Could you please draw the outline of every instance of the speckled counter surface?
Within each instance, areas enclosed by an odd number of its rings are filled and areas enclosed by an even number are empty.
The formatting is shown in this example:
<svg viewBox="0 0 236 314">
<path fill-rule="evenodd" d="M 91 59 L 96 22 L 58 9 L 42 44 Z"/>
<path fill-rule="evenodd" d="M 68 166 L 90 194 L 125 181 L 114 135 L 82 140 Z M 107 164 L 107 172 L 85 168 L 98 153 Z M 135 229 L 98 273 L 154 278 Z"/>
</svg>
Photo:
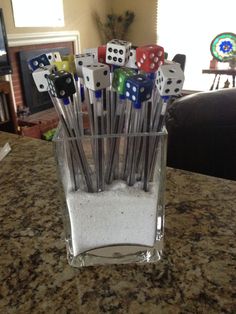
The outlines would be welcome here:
<svg viewBox="0 0 236 314">
<path fill-rule="evenodd" d="M 63 233 L 62 218 L 59 210 L 60 200 L 58 196 L 56 172 L 51 143 L 0 132 L 0 147 L 8 141 L 13 150 L 0 164 L 0 313 L 141 313 L 174 313 L 236 313 L 236 243 L 235 239 L 236 229 L 236 182 L 224 180 L 172 169 L 167 170 L 166 209 L 165 240 L 164 257 L 159 263 L 148 265 L 120 265 L 74 269 L 67 264 Z"/>
</svg>

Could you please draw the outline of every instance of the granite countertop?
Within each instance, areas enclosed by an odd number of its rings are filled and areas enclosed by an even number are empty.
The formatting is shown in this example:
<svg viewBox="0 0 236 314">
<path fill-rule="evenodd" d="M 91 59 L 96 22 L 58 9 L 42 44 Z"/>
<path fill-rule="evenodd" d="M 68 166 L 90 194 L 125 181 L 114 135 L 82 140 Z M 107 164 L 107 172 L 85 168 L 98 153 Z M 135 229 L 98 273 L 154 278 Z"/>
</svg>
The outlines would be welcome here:
<svg viewBox="0 0 236 314">
<path fill-rule="evenodd" d="M 167 174 L 165 239 L 164 257 L 159 263 L 145 265 L 119 265 L 91 267 L 79 269 L 68 266 L 63 235 L 63 229 L 55 165 L 51 143 L 0 132 L 0 147 L 8 141 L 13 150 L 0 164 L 0 246 L 1 250 L 0 263 L 0 313 L 136 313 L 159 313 L 163 314 L 192 313 L 236 313 L 236 207 L 235 203 L 236 193 L 236 182 L 220 179 L 168 168 Z"/>
</svg>

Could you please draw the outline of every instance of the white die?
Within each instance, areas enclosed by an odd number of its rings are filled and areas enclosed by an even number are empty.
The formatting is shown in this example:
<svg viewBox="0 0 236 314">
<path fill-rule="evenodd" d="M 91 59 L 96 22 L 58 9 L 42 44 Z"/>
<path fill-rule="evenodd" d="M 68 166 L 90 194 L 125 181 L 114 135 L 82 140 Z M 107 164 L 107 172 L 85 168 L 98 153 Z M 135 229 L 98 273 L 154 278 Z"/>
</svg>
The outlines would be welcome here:
<svg viewBox="0 0 236 314">
<path fill-rule="evenodd" d="M 164 64 L 159 67 L 157 72 L 156 81 L 156 85 L 159 91 L 161 96 L 171 96 L 180 94 L 182 90 L 184 82 L 184 73 L 178 63 L 173 63 L 169 64 Z"/>
<path fill-rule="evenodd" d="M 110 86 L 110 70 L 109 66 L 102 63 L 97 63 L 91 65 L 83 66 L 82 69 L 84 79 L 84 83 L 87 88 L 94 91 L 99 90 L 106 88 Z"/>
<path fill-rule="evenodd" d="M 50 64 L 53 64 L 53 62 L 62 61 L 61 56 L 59 52 L 52 52 L 50 53 L 46 53 L 46 55 Z"/>
<path fill-rule="evenodd" d="M 62 59 L 60 53 L 61 52 L 53 52 L 53 57 L 55 62 L 59 62 L 63 60 Z"/>
<path fill-rule="evenodd" d="M 53 59 L 53 53 L 46 53 L 47 58 L 50 64 L 52 64 L 54 60 L 53 61 L 54 57 Z"/>
<path fill-rule="evenodd" d="M 33 79 L 37 88 L 39 92 L 43 92 L 48 91 L 48 88 L 47 75 L 51 74 L 53 67 L 51 66 L 45 66 L 47 67 L 37 69 L 32 73 Z"/>
<path fill-rule="evenodd" d="M 120 66 L 123 66 L 128 62 L 130 54 L 131 44 L 131 43 L 126 41 L 115 39 L 113 39 L 107 43 L 106 52 L 106 63 Z"/>
<path fill-rule="evenodd" d="M 87 53 L 83 54 L 79 54 L 75 56 L 75 63 L 77 75 L 80 77 L 83 77 L 82 68 L 84 66 L 90 65 L 94 63 L 94 59 L 92 54 L 90 53 Z"/>
<path fill-rule="evenodd" d="M 93 55 L 94 61 L 94 62 L 98 62 L 98 49 L 97 47 L 95 48 L 86 48 L 84 51 L 84 53 L 88 53 Z"/>
<path fill-rule="evenodd" d="M 136 55 L 136 49 L 132 48 L 131 47 L 129 59 L 125 66 L 129 68 L 137 69 L 138 67 L 137 68 Z"/>
</svg>

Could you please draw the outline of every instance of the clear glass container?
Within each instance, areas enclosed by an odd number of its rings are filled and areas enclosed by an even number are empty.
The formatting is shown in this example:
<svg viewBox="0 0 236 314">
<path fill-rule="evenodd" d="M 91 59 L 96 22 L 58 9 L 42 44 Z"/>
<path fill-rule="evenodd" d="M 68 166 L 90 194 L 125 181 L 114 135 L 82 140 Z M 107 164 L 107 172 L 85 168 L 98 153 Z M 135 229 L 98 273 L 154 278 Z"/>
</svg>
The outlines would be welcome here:
<svg viewBox="0 0 236 314">
<path fill-rule="evenodd" d="M 116 134 L 92 136 L 83 136 L 76 138 L 68 138 L 60 127 L 53 140 L 60 185 L 60 193 L 62 197 L 62 205 L 68 261 L 70 265 L 77 267 L 106 264 L 136 263 L 155 262 L 161 258 L 163 247 L 164 223 L 164 201 L 167 141 L 167 131 L 151 133 Z"/>
</svg>

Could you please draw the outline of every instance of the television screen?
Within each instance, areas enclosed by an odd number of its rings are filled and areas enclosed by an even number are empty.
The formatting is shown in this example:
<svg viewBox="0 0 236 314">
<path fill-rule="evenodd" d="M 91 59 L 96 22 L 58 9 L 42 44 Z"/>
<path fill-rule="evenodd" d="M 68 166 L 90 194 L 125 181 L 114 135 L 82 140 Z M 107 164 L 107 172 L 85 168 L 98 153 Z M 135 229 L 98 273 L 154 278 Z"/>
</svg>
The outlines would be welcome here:
<svg viewBox="0 0 236 314">
<path fill-rule="evenodd" d="M 3 13 L 2 9 L 0 9 L 0 76 L 12 73 L 12 71 L 9 56 L 8 46 L 7 37 L 6 33 L 4 20 Z"/>
</svg>

